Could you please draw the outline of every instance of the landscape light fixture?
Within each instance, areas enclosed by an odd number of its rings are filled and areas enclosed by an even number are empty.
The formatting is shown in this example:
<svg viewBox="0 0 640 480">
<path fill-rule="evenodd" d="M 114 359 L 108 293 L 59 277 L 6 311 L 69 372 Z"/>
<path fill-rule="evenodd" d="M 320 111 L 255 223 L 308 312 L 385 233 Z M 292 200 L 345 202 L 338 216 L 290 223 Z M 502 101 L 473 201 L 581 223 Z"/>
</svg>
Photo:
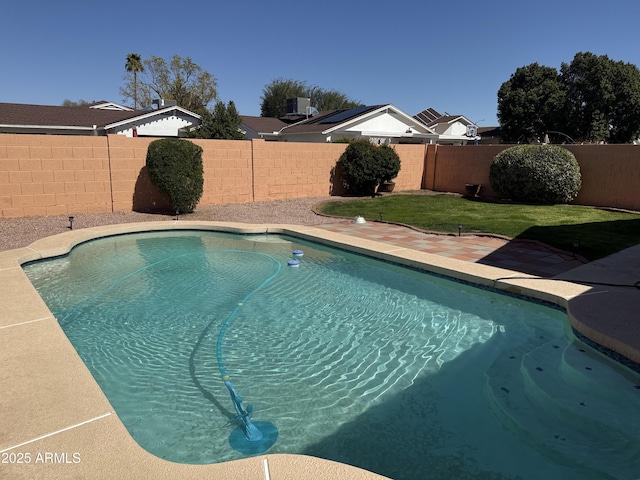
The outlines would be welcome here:
<svg viewBox="0 0 640 480">
<path fill-rule="evenodd" d="M 72 230 L 73 228 L 73 226 L 74 216 L 70 216 L 68 217 L 69 221 L 69 229 Z"/>
<path fill-rule="evenodd" d="M 176 210 L 175 214 L 176 212 L 176 215 L 175 220 L 178 221 L 179 219 L 179 210 Z"/>
<path fill-rule="evenodd" d="M 379 215 L 380 222 L 384 221 L 383 220 L 383 212 L 380 212 Z"/>
<path fill-rule="evenodd" d="M 461 231 L 463 227 L 463 225 L 462 224 L 458 224 L 458 236 L 461 236 Z"/>
</svg>

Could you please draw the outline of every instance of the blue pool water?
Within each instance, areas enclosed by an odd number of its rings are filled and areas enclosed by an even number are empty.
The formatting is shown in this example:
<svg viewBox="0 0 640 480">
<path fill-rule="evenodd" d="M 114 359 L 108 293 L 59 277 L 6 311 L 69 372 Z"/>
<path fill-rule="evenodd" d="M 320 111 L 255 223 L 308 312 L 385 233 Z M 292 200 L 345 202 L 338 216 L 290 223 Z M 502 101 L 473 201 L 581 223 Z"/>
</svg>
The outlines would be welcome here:
<svg viewBox="0 0 640 480">
<path fill-rule="evenodd" d="M 24 268 L 135 440 L 148 451 L 167 460 L 185 463 L 214 463 L 247 457 L 230 443 L 236 412 L 221 376 L 219 359 L 245 404 L 253 405 L 252 421 L 277 427 L 277 440 L 266 453 L 303 453 L 355 465 L 396 479 L 634 479 L 640 477 L 640 376 L 583 344 L 570 332 L 565 311 L 312 243 L 274 235 L 247 236 L 207 232 L 157 232 L 105 238 L 82 244 L 64 257 L 28 264 Z M 286 265 L 293 257 L 301 263 L 296 269 Z M 291 255 L 299 248 L 304 256 Z"/>
</svg>

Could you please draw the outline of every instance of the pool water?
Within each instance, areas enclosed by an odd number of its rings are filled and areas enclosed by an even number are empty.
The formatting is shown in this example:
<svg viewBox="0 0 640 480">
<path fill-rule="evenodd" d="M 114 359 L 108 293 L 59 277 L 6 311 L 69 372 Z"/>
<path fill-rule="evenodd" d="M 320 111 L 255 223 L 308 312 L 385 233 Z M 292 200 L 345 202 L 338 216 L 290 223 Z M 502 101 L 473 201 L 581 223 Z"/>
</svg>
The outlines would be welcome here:
<svg viewBox="0 0 640 480">
<path fill-rule="evenodd" d="M 274 424 L 279 436 L 267 453 L 301 453 L 347 463 L 399 480 L 420 478 L 537 479 L 634 479 L 640 477 L 640 376 L 581 343 L 572 333 L 563 310 L 286 236 L 232 234 L 188 231 L 135 234 L 100 239 L 77 246 L 67 256 L 24 265 L 27 273 L 134 439 L 144 448 L 159 457 L 181 463 L 215 463 L 246 457 L 229 444 L 235 413 L 228 391 L 220 377 L 220 358 L 238 393 L 253 406 L 252 421 Z M 304 251 L 297 269 L 286 265 L 297 248 Z"/>
</svg>

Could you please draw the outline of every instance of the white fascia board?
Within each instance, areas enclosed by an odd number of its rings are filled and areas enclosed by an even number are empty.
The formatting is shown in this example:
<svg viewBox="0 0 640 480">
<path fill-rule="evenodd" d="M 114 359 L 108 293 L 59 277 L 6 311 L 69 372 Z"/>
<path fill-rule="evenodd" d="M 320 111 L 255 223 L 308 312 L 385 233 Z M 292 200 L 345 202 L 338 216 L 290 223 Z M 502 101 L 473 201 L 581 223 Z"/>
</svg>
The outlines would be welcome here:
<svg viewBox="0 0 640 480">
<path fill-rule="evenodd" d="M 469 137 L 465 135 L 457 135 L 439 134 L 441 135 L 437 135 L 437 139 L 440 140 L 446 140 L 450 141 L 461 140 L 467 141 L 472 140 L 475 138 L 481 138 L 479 137 Z"/>
<path fill-rule="evenodd" d="M 0 124 L 0 128 L 12 128 L 31 129 L 64 130 L 83 130 L 90 131 L 99 130 L 104 127 L 93 126 L 95 127 L 73 126 L 66 126 L 44 125 L 28 125 L 6 124 Z"/>
<path fill-rule="evenodd" d="M 450 121 L 449 123 L 451 124 L 459 121 L 459 122 L 464 124 L 467 125 L 473 125 L 473 121 L 472 123 L 470 120 L 463 116 L 458 116 Z"/>
<path fill-rule="evenodd" d="M 105 129 L 115 128 L 124 125 L 128 124 L 133 123 L 151 118 L 155 116 L 160 116 L 173 111 L 177 110 L 181 112 L 198 120 L 200 120 L 201 116 L 185 109 L 181 107 L 176 106 L 172 106 L 159 110 L 155 110 L 151 112 L 138 116 L 133 117 L 111 124 L 104 126 Z"/>
<path fill-rule="evenodd" d="M 372 137 L 376 136 L 394 138 L 415 138 L 436 139 L 440 137 L 434 134 L 414 133 L 409 133 L 387 132 L 376 132 L 374 131 L 370 132 L 365 131 L 361 132 L 362 136 Z"/>
<path fill-rule="evenodd" d="M 113 102 L 107 102 L 91 106 L 90 108 L 95 109 L 115 110 L 126 111 L 133 111 L 133 109 Z"/>
</svg>

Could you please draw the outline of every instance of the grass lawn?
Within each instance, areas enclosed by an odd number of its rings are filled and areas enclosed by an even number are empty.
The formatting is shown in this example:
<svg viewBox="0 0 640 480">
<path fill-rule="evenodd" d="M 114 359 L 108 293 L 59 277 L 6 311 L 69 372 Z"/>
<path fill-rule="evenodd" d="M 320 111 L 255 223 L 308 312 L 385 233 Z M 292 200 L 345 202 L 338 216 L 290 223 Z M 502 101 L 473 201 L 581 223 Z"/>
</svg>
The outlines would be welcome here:
<svg viewBox="0 0 640 480">
<path fill-rule="evenodd" d="M 327 202 L 317 209 L 324 214 L 349 217 L 360 215 L 369 220 L 379 220 L 381 212 L 385 221 L 406 224 L 425 230 L 457 234 L 459 224 L 463 233 L 493 233 L 515 238 L 537 240 L 566 251 L 575 252 L 592 261 L 640 243 L 640 214 L 608 211 L 589 207 L 570 205 L 547 206 L 485 202 L 480 200 L 450 195 L 421 195 L 401 194 L 374 198 Z"/>
</svg>

